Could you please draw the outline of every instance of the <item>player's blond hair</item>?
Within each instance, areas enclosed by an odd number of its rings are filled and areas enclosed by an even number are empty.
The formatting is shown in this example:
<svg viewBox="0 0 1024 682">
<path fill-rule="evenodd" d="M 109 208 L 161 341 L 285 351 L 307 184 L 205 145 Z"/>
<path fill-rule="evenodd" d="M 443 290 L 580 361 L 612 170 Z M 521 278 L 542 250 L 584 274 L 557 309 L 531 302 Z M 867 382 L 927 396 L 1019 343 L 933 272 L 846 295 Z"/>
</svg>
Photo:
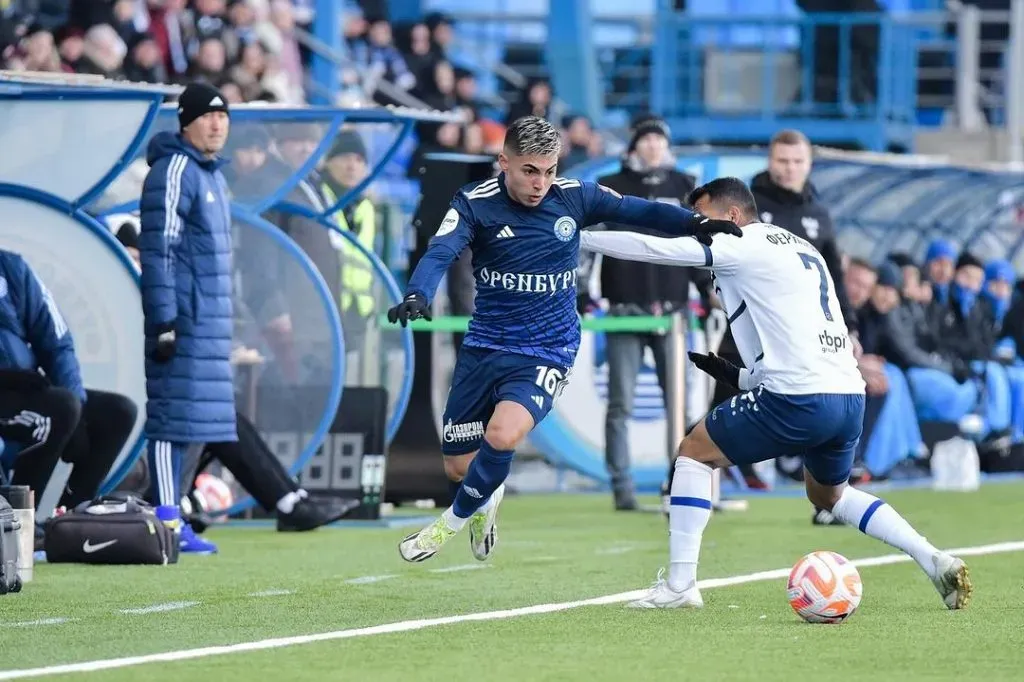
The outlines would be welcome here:
<svg viewBox="0 0 1024 682">
<path fill-rule="evenodd" d="M 519 156 L 558 156 L 561 151 L 561 137 L 556 127 L 545 119 L 535 116 L 524 116 L 513 121 L 506 131 L 504 146 L 506 152 Z"/>
</svg>

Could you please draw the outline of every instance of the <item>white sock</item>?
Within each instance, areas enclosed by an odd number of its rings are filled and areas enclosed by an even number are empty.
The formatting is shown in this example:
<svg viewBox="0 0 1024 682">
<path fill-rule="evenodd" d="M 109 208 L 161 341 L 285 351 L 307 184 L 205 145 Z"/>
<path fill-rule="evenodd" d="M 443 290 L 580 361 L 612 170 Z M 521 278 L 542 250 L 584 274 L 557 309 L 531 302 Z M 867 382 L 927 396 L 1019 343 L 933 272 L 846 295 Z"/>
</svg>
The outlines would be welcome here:
<svg viewBox="0 0 1024 682">
<path fill-rule="evenodd" d="M 283 514 L 291 514 L 295 506 L 303 497 L 298 490 L 295 492 L 290 492 L 279 500 L 276 504 L 277 510 Z"/>
<path fill-rule="evenodd" d="M 696 572 L 703 532 L 710 518 L 711 513 L 712 469 L 706 465 L 681 455 L 676 461 L 672 485 L 669 515 L 670 535 L 670 561 L 668 583 L 673 590 L 681 591 L 690 587 L 696 583 Z"/>
<path fill-rule="evenodd" d="M 442 517 L 445 521 L 449 528 L 455 531 L 461 531 L 470 517 L 464 518 L 456 516 L 452 507 L 450 506 L 442 513 Z"/>
<path fill-rule="evenodd" d="M 929 576 L 933 577 L 934 569 L 933 556 L 938 550 L 921 535 L 901 516 L 888 504 L 869 493 L 847 486 L 831 512 L 836 518 L 870 536 L 901 550 L 913 558 Z"/>
</svg>

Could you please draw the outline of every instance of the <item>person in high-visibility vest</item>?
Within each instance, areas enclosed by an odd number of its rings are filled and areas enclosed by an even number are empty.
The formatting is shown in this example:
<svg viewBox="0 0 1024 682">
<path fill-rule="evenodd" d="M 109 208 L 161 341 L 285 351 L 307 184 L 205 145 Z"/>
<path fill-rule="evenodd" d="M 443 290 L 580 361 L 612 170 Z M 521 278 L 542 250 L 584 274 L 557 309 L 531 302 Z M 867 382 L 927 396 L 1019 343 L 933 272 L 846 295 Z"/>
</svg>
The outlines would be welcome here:
<svg viewBox="0 0 1024 682">
<path fill-rule="evenodd" d="M 351 241 L 332 234 L 334 244 L 342 256 L 339 304 L 346 336 L 347 347 L 354 350 L 360 347 L 367 319 L 373 315 L 376 306 L 373 294 L 374 272 L 370 260 Z M 365 145 L 359 134 L 353 131 L 343 131 L 338 136 L 327 157 L 321 192 L 330 206 L 366 178 L 368 171 Z M 374 252 L 377 229 L 377 210 L 370 198 L 364 194 L 351 201 L 341 210 L 336 211 L 329 217 L 341 230 L 351 232 L 368 251 Z"/>
</svg>

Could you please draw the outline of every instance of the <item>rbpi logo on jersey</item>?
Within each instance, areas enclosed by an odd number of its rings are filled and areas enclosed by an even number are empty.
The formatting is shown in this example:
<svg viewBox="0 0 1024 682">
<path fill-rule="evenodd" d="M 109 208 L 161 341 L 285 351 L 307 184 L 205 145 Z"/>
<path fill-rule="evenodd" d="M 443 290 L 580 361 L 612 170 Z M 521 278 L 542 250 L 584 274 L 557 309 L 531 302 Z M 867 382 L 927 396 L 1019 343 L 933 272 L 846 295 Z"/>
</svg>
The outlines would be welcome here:
<svg viewBox="0 0 1024 682">
<path fill-rule="evenodd" d="M 563 216 L 556 221 L 554 225 L 554 231 L 555 235 L 560 241 L 567 242 L 571 240 L 576 233 L 577 225 L 574 219 L 568 216 Z"/>
<path fill-rule="evenodd" d="M 846 348 L 847 344 L 847 337 L 844 335 L 831 335 L 828 331 L 824 331 L 818 337 L 821 344 L 823 353 L 837 353 Z"/>
</svg>

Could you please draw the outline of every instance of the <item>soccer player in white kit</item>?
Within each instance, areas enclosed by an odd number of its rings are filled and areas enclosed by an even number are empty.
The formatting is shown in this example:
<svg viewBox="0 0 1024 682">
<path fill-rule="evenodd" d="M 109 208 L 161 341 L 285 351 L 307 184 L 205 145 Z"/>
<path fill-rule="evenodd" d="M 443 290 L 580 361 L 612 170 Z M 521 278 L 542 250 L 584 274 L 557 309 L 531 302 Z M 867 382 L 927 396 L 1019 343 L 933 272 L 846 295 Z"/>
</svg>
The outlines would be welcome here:
<svg viewBox="0 0 1024 682">
<path fill-rule="evenodd" d="M 738 178 L 720 178 L 694 190 L 689 200 L 696 210 L 712 219 L 730 220 L 742 228 L 742 237 L 716 235 L 710 248 L 692 238 L 661 238 L 630 232 L 581 232 L 581 248 L 622 259 L 712 269 L 716 291 L 729 316 L 729 322 L 745 367 L 739 368 L 713 354 L 688 354 L 697 368 L 746 392 L 715 407 L 680 443 L 671 490 L 670 521 L 670 563 L 667 580 L 660 578 L 645 596 L 629 605 L 642 608 L 703 607 L 696 574 L 702 536 L 711 514 L 712 470 L 736 464 L 753 463 L 781 456 L 804 456 L 806 494 L 812 503 L 827 510 L 843 522 L 910 555 L 929 576 L 949 610 L 965 608 L 972 590 L 965 562 L 934 547 L 889 505 L 868 493 L 846 485 L 863 425 L 864 389 L 831 278 L 819 252 L 807 241 L 781 228 L 759 222 L 755 201 L 747 186 Z"/>
</svg>

